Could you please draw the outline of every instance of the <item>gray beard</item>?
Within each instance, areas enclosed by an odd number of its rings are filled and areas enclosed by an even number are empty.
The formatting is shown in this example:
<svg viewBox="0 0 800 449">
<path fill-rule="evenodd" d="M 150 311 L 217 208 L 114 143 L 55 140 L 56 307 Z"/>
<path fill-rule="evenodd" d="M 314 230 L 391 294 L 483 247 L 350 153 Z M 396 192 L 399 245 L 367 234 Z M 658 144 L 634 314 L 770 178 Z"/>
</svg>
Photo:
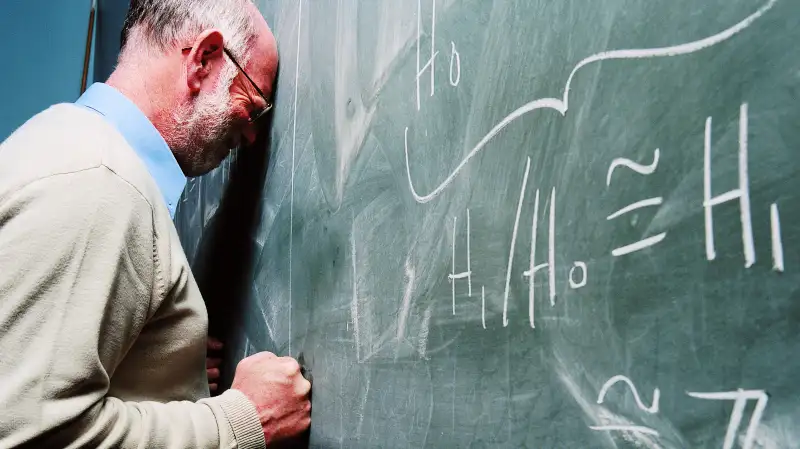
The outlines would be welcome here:
<svg viewBox="0 0 800 449">
<path fill-rule="evenodd" d="M 227 140 L 234 122 L 231 112 L 231 98 L 229 90 L 230 82 L 219 83 L 213 93 L 205 94 L 201 93 L 193 104 L 184 104 L 178 107 L 172 114 L 172 122 L 170 127 L 171 147 L 184 173 L 190 177 L 202 175 L 216 168 L 224 159 L 230 149 Z"/>
</svg>

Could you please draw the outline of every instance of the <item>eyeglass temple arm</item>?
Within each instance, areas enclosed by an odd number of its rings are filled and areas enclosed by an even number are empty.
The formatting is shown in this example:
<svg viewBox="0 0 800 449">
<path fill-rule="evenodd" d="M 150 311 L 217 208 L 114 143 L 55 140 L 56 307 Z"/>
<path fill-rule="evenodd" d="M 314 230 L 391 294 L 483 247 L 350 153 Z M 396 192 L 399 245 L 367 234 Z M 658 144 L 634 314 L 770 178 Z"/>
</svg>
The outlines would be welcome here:
<svg viewBox="0 0 800 449">
<path fill-rule="evenodd" d="M 249 76 L 246 72 L 237 61 L 228 49 L 223 47 L 224 52 L 225 52 L 234 64 L 248 80 L 250 82 L 257 92 L 260 95 L 267 101 L 268 105 L 272 105 L 267 99 L 265 94 L 261 90 L 258 86 Z"/>
</svg>

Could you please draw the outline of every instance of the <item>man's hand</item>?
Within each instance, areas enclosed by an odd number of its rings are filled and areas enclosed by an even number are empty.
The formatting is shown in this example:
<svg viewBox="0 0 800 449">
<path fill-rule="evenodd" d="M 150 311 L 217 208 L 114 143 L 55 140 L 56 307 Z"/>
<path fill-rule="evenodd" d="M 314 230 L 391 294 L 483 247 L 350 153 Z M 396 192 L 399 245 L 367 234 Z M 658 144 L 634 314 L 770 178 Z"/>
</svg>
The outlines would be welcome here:
<svg viewBox="0 0 800 449">
<path fill-rule="evenodd" d="M 301 374 L 298 362 L 290 357 L 279 357 L 269 352 L 262 352 L 243 359 L 237 366 L 232 387 L 244 393 L 254 404 L 258 412 L 267 444 L 299 434 L 309 427 L 311 406 L 308 396 L 311 385 Z"/>
<path fill-rule="evenodd" d="M 212 357 L 210 353 L 220 351 L 223 346 L 222 342 L 215 338 L 209 336 L 207 343 L 207 351 L 206 366 L 210 392 L 216 392 L 218 388 L 218 381 L 220 377 L 220 372 L 219 367 L 221 363 L 221 359 Z"/>
</svg>

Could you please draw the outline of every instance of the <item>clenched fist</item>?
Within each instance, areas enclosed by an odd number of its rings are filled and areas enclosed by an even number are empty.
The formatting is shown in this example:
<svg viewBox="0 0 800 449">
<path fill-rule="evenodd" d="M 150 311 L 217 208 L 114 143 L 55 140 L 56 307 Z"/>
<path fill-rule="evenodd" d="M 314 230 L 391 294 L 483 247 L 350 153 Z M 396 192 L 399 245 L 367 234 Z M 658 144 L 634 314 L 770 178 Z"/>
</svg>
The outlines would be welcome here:
<svg viewBox="0 0 800 449">
<path fill-rule="evenodd" d="M 290 357 L 279 357 L 269 352 L 260 352 L 244 359 L 237 365 L 232 388 L 241 391 L 252 401 L 258 412 L 267 444 L 299 434 L 310 426 L 310 403 L 308 396 L 311 385 L 301 374 L 298 362 Z"/>
</svg>

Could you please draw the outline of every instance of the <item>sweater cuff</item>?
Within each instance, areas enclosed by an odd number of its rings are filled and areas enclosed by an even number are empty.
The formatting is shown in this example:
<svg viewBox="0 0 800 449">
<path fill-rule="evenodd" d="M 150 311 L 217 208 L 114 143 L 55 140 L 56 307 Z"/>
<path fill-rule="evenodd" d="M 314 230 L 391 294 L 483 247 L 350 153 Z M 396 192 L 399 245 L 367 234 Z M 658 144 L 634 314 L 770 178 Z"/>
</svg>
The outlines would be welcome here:
<svg viewBox="0 0 800 449">
<path fill-rule="evenodd" d="M 231 427 L 238 449 L 261 449 L 266 447 L 265 439 L 263 431 L 257 411 L 253 403 L 240 391 L 233 389 L 229 389 L 222 394 L 214 398 L 224 413 Z"/>
</svg>

